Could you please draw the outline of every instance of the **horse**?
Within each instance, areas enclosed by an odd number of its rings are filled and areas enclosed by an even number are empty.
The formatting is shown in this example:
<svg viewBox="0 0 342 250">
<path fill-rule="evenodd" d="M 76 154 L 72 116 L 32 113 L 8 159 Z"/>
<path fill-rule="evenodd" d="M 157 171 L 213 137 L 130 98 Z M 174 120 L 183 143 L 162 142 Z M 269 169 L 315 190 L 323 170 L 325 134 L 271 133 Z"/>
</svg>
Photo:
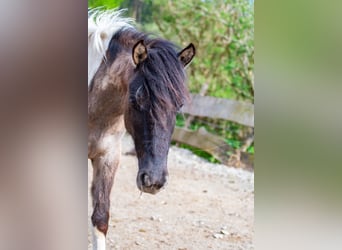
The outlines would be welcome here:
<svg viewBox="0 0 342 250">
<path fill-rule="evenodd" d="M 110 196 L 115 174 L 120 162 L 121 148 L 121 140 L 126 130 L 130 134 L 133 140 L 138 161 L 138 171 L 136 181 L 137 186 L 140 191 L 154 195 L 166 185 L 168 175 L 167 158 L 177 112 L 189 99 L 189 94 L 186 84 L 186 75 L 185 68 L 192 60 L 195 55 L 195 46 L 191 43 L 181 50 L 172 42 L 140 31 L 136 28 L 132 19 L 122 17 L 122 10 L 113 10 L 109 11 L 94 9 L 88 12 L 88 158 L 92 161 L 93 171 L 93 176 L 91 188 L 93 211 L 91 218 L 94 238 L 94 249 L 105 249 L 105 241 L 108 228 L 110 205 Z"/>
</svg>

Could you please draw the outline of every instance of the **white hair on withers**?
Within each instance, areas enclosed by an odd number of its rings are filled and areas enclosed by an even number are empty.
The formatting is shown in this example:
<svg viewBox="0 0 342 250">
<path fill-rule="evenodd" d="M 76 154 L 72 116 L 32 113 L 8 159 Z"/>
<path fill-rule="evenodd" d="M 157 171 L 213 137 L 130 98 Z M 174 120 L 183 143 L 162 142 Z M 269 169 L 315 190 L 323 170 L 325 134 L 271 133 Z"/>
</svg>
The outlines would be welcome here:
<svg viewBox="0 0 342 250">
<path fill-rule="evenodd" d="M 102 60 L 106 60 L 106 51 L 108 47 L 110 40 L 115 32 L 122 28 L 127 27 L 131 27 L 134 22 L 133 18 L 127 18 L 121 17 L 122 13 L 126 10 L 105 10 L 102 8 L 96 8 L 94 9 L 89 9 L 88 12 L 88 88 L 91 82 L 91 81 L 98 69 L 102 61 Z"/>
</svg>

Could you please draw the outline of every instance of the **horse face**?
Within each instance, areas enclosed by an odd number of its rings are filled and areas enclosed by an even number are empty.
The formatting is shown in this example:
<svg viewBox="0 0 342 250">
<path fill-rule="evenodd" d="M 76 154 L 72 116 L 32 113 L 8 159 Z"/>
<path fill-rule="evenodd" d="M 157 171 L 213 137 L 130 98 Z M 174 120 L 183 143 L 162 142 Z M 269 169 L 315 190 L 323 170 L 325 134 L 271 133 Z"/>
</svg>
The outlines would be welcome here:
<svg viewBox="0 0 342 250">
<path fill-rule="evenodd" d="M 137 177 L 137 186 L 141 191 L 153 194 L 157 193 L 167 182 L 168 171 L 167 168 L 167 159 L 168 151 L 175 122 L 176 112 L 164 110 L 165 112 L 158 120 L 150 109 L 146 96 L 142 96 L 131 100 L 125 116 L 125 124 L 128 132 L 132 135 L 134 142 L 138 160 L 139 170 Z M 137 104 L 140 102 L 144 104 Z"/>
<path fill-rule="evenodd" d="M 184 102 L 187 91 L 184 83 L 185 79 L 184 67 L 191 61 L 195 53 L 194 46 L 191 44 L 186 48 L 177 54 L 173 49 L 169 51 L 165 49 L 158 51 L 151 46 L 149 52 L 143 42 L 139 41 L 133 48 L 132 58 L 136 66 L 134 74 L 129 85 L 128 102 L 127 108 L 125 112 L 125 122 L 126 128 L 133 138 L 137 155 L 139 168 L 137 179 L 137 186 L 141 191 L 153 194 L 157 193 L 167 182 L 168 171 L 167 168 L 167 159 L 171 138 L 175 124 L 176 114 L 178 110 Z M 167 42 L 163 45 L 170 45 Z"/>
</svg>

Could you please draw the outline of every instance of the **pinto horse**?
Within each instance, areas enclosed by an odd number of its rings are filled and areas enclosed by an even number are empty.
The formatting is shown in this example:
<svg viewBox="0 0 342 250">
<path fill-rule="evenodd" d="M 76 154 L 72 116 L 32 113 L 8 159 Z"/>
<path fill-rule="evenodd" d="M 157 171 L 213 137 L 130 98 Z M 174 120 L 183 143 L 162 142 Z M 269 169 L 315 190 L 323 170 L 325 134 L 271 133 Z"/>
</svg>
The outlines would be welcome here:
<svg viewBox="0 0 342 250">
<path fill-rule="evenodd" d="M 96 9 L 88 11 L 88 156 L 93 166 L 93 176 L 91 189 L 93 212 L 91 218 L 94 229 L 94 249 L 105 249 L 105 238 L 108 228 L 110 201 L 110 195 L 116 171 L 120 162 L 121 148 L 121 140 L 126 130 L 132 136 L 138 160 L 138 171 L 136 181 L 138 189 L 147 193 L 154 194 L 164 187 L 167 181 L 168 172 L 167 167 L 167 159 L 171 138 L 175 123 L 176 114 L 189 97 L 188 91 L 185 83 L 186 77 L 184 67 L 190 63 L 195 54 L 195 48 L 192 43 L 180 51 L 174 44 L 164 39 L 152 37 L 134 28 L 132 19 L 121 17 L 121 11 L 106 11 Z"/>
</svg>

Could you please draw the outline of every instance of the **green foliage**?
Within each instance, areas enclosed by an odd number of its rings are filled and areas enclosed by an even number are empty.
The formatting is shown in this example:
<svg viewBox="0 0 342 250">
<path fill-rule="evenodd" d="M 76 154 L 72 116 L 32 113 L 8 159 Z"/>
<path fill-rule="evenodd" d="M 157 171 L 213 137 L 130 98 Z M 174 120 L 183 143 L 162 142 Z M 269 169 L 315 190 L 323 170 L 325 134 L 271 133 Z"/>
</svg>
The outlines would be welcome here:
<svg viewBox="0 0 342 250">
<path fill-rule="evenodd" d="M 88 0 L 88 7 L 91 8 L 100 7 L 104 7 L 106 9 L 111 9 L 119 7 L 123 1 L 124 0 Z"/>
<path fill-rule="evenodd" d="M 136 22 L 144 25 L 153 21 L 152 19 L 152 15 L 153 7 L 152 8 L 153 1 L 151 0 L 126 0 L 121 2 L 123 3 L 119 6 L 122 8 L 128 9 L 128 14 L 136 20 Z"/>
<path fill-rule="evenodd" d="M 197 53 L 194 61 L 189 69 L 190 76 L 190 90 L 193 92 L 200 92 L 204 84 L 208 85 L 207 94 L 212 96 L 243 100 L 250 102 L 254 101 L 253 73 L 254 65 L 254 13 L 253 6 L 248 1 L 238 0 L 226 0 L 206 1 L 184 0 L 175 1 L 157 0 L 154 4 L 153 18 L 163 36 L 183 46 L 191 42 L 195 44 Z"/>
<path fill-rule="evenodd" d="M 210 154 L 200 149 L 192 147 L 188 145 L 180 143 L 172 143 L 172 145 L 176 145 L 181 148 L 187 149 L 191 151 L 196 155 L 205 159 L 212 163 L 219 163 L 219 161 L 214 157 Z"/>
<path fill-rule="evenodd" d="M 248 146 L 247 152 L 253 154 L 254 154 L 254 144 L 252 145 L 249 147 Z"/>
<path fill-rule="evenodd" d="M 243 141 L 248 133 L 250 133 L 251 128 L 239 125 L 239 124 L 229 121 L 218 119 L 204 118 L 194 117 L 189 125 L 188 124 L 188 129 L 195 131 L 203 127 L 207 131 L 211 133 L 219 136 L 223 138 L 228 145 L 237 150 L 240 150 L 243 145 Z M 217 162 L 217 160 L 213 161 L 214 157 L 207 153 L 199 149 L 188 146 L 185 147 L 183 144 L 176 144 L 179 146 L 189 149 L 194 153 L 206 159 L 211 162 Z M 189 116 L 185 114 L 178 114 L 176 118 L 176 126 L 180 127 L 184 127 Z M 253 144 L 247 148 L 246 152 L 254 154 L 254 144 Z"/>
</svg>

